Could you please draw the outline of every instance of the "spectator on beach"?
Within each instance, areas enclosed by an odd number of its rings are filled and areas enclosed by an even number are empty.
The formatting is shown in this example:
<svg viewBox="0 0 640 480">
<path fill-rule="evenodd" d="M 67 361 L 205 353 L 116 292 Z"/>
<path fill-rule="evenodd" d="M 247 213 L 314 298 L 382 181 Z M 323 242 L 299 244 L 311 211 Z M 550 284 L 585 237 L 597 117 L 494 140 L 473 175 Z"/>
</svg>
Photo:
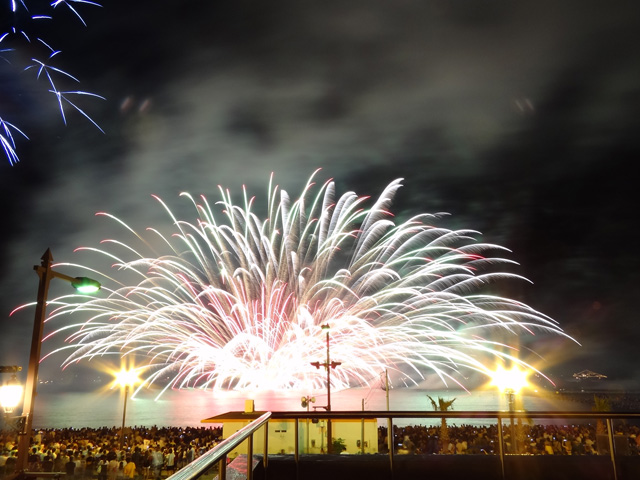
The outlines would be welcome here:
<svg viewBox="0 0 640 480">
<path fill-rule="evenodd" d="M 456 447 L 455 445 L 456 453 L 457 454 L 466 454 L 467 452 L 468 444 L 467 446 L 467 441 L 462 438 L 458 438 L 456 441 Z"/>
<path fill-rule="evenodd" d="M 186 461 L 187 463 L 191 463 L 195 458 L 195 449 L 193 445 L 191 444 L 189 444 L 189 446 L 186 452 Z"/>
<path fill-rule="evenodd" d="M 0 475 L 4 475 L 5 473 L 5 468 L 6 462 L 9 457 L 8 452 L 6 451 L 1 451 L 0 454 Z"/>
<path fill-rule="evenodd" d="M 47 455 L 42 462 L 42 471 L 45 472 L 53 472 L 53 467 L 54 463 L 53 462 L 53 458 L 51 458 L 51 455 Z"/>
<path fill-rule="evenodd" d="M 123 474 L 125 478 L 133 479 L 135 477 L 136 469 L 136 465 L 130 456 L 126 458 L 126 463 L 123 468 Z"/>
<path fill-rule="evenodd" d="M 124 468 L 126 465 L 126 460 L 123 456 L 122 459 L 117 459 L 118 463 L 117 478 L 119 480 L 124 480 L 125 478 L 124 472 Z"/>
<path fill-rule="evenodd" d="M 176 460 L 176 456 L 173 448 L 170 448 L 167 453 L 165 457 L 166 467 L 166 469 L 169 475 L 173 474 L 175 471 Z"/>
<path fill-rule="evenodd" d="M 30 452 L 28 456 L 28 469 L 31 471 L 40 471 L 40 467 L 41 459 L 38 453 L 38 451 L 37 447 L 33 447 Z"/>
<path fill-rule="evenodd" d="M 65 449 L 64 453 L 59 454 L 57 457 L 56 461 L 54 463 L 54 467 L 55 471 L 65 471 L 67 462 L 68 462 L 70 458 L 68 454 L 67 454 Z"/>
<path fill-rule="evenodd" d="M 92 478 L 95 467 L 95 459 L 93 455 L 88 451 L 87 452 L 85 460 L 85 467 L 84 476 L 86 476 Z"/>
<path fill-rule="evenodd" d="M 179 448 L 176 453 L 176 467 L 178 471 L 186 465 L 186 458 L 184 449 L 180 448 Z"/>
<path fill-rule="evenodd" d="M 401 448 L 407 452 L 408 453 L 415 453 L 415 446 L 414 442 L 410 439 L 409 435 L 404 435 L 404 436 Z"/>
<path fill-rule="evenodd" d="M 116 480 L 118 473 L 119 463 L 117 459 L 116 458 L 115 453 L 114 451 L 112 455 L 108 455 L 109 460 L 107 466 L 107 480 Z"/>
<path fill-rule="evenodd" d="M 143 457 L 141 453 L 141 450 L 139 446 L 136 446 L 131 456 L 131 461 L 135 464 L 137 469 L 138 468 L 143 467 Z"/>
<path fill-rule="evenodd" d="M 108 467 L 108 463 L 106 459 L 106 457 L 101 456 L 97 464 L 96 471 L 98 480 L 107 480 Z"/>
<path fill-rule="evenodd" d="M 74 460 L 72 458 L 68 457 L 68 459 L 65 465 L 66 478 L 69 479 L 73 479 L 75 475 L 76 464 Z"/>
<path fill-rule="evenodd" d="M 11 451 L 5 463 L 5 470 L 6 474 L 10 474 L 10 473 L 14 472 L 17 462 L 17 452 L 15 451 Z"/>
<path fill-rule="evenodd" d="M 163 455 L 161 450 L 157 449 L 150 448 L 151 468 L 152 478 L 158 480 L 161 478 L 161 472 L 164 464 L 164 460 Z"/>
</svg>

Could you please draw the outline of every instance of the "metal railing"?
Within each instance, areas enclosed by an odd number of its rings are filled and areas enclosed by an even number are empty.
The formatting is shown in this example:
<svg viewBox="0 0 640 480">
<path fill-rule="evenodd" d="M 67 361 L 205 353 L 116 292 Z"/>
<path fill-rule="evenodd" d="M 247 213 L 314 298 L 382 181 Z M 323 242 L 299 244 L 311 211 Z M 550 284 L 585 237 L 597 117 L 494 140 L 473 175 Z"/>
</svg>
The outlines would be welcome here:
<svg viewBox="0 0 640 480">
<path fill-rule="evenodd" d="M 502 427 L 505 420 L 512 421 L 516 420 L 543 419 L 585 421 L 586 420 L 600 420 L 606 423 L 608 442 L 608 452 L 611 463 L 611 473 L 614 480 L 618 480 L 616 449 L 614 438 L 613 420 L 619 420 L 640 419 L 640 413 L 616 413 L 540 411 L 535 412 L 525 411 L 506 412 L 502 411 L 458 411 L 454 412 L 398 411 L 334 411 L 330 412 L 271 412 L 271 420 L 295 419 L 295 436 L 294 457 L 297 465 L 300 449 L 298 432 L 300 420 L 342 420 L 386 419 L 388 431 L 387 439 L 388 443 L 389 466 L 393 478 L 394 464 L 393 425 L 394 419 L 453 419 L 457 418 L 466 419 L 495 419 L 498 425 Z M 505 453 L 503 433 L 502 429 L 497 427 L 498 449 L 502 478 L 507 478 L 505 472 Z M 265 464 L 268 455 L 265 446 Z"/>
<path fill-rule="evenodd" d="M 256 431 L 267 423 L 272 413 L 267 412 L 217 445 L 211 450 L 202 455 L 169 477 L 167 479 L 176 480 L 194 480 L 205 474 L 210 470 L 217 465 L 219 468 L 219 480 L 226 480 L 227 455 L 242 442 L 247 441 L 247 480 L 252 480 L 253 436 Z M 268 428 L 265 428 L 265 445 L 267 445 L 267 440 Z M 267 461 L 265 454 L 265 465 Z"/>
</svg>

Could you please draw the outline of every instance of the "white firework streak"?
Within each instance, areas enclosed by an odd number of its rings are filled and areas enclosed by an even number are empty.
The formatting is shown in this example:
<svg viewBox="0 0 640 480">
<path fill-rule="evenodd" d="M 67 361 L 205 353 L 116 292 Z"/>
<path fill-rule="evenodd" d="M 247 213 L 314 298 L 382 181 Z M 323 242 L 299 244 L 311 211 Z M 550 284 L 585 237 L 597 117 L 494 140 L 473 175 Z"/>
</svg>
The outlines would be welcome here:
<svg viewBox="0 0 640 480">
<path fill-rule="evenodd" d="M 14 125 L 4 120 L 0 117 L 0 143 L 10 164 L 13 165 L 18 162 L 19 159 L 15 150 L 16 145 L 12 131 L 19 133 L 24 137 L 28 139 L 28 136 Z"/>
<path fill-rule="evenodd" d="M 54 82 L 53 76 L 71 80 L 80 83 L 77 78 L 51 64 L 52 59 L 61 53 L 48 44 L 45 40 L 37 36 L 38 29 L 36 25 L 42 21 L 52 21 L 54 17 L 45 11 L 54 10 L 60 6 L 64 6 L 72 12 L 86 28 L 87 24 L 76 6 L 85 5 L 101 7 L 99 3 L 87 0 L 55 0 L 50 3 L 46 2 L 30 2 L 10 0 L 0 3 L 0 17 L 12 20 L 5 23 L 9 29 L 0 32 L 0 44 L 5 45 L 12 44 L 11 48 L 0 48 L 0 59 L 10 64 L 8 53 L 27 49 L 30 53 L 40 46 L 45 46 L 46 60 L 31 58 L 32 64 L 25 67 L 24 70 L 36 69 L 37 73 L 37 78 L 46 77 L 50 86 L 49 92 L 55 96 L 63 122 L 67 125 L 67 120 L 64 108 L 65 104 L 71 106 L 103 133 L 103 129 L 81 108 L 70 100 L 72 95 L 79 95 L 99 98 L 105 100 L 102 96 L 88 92 L 75 90 L 69 91 L 59 89 Z M 12 129 L 28 139 L 22 131 L 12 124 L 7 122 L 6 115 L 4 120 L 0 120 L 0 143 L 7 159 L 11 165 L 16 164 L 19 160 L 14 139 L 8 129 Z M 40 11 L 32 14 L 32 10 Z M 43 54 L 39 54 L 40 58 L 44 58 Z"/>
<path fill-rule="evenodd" d="M 48 354 L 67 353 L 63 366 L 105 355 L 130 356 L 145 360 L 145 385 L 162 382 L 166 388 L 200 387 L 217 389 L 260 390 L 326 387 L 326 370 L 313 368 L 310 363 L 325 358 L 325 333 L 320 326 L 330 325 L 331 358 L 343 363 L 331 375 L 332 388 L 341 389 L 377 380 L 380 370 L 391 369 L 420 378 L 435 371 L 443 381 L 462 385 L 464 369 L 489 374 L 496 360 L 505 360 L 539 371 L 518 358 L 519 337 L 541 332 L 568 337 L 555 321 L 519 301 L 484 293 L 482 288 L 495 279 L 523 279 L 516 274 L 492 271 L 495 266 L 514 262 L 483 253 L 507 250 L 497 245 L 477 243 L 469 230 L 453 231 L 429 225 L 438 216 L 423 214 L 395 224 L 388 208 L 402 180 L 392 181 L 370 208 L 365 206 L 369 199 L 349 192 L 335 200 L 335 186 L 332 180 L 317 188 L 313 175 L 298 200 L 291 201 L 287 193 L 269 182 L 268 218 L 259 219 L 246 195 L 243 207 L 232 203 L 230 193 L 220 188 L 221 200 L 211 207 L 206 198 L 184 194 L 194 205 L 198 219 L 193 223 L 178 219 L 161 199 L 156 198 L 169 214 L 175 230 L 170 237 L 148 228 L 146 237 L 135 232 L 122 221 L 108 214 L 131 234 L 140 248 L 115 240 L 104 240 L 104 247 L 79 249 L 107 256 L 118 271 L 110 276 L 95 271 L 117 287 L 102 287 L 109 295 L 102 299 L 88 299 L 75 295 L 56 298 L 49 320 L 68 315 L 81 316 L 83 321 L 58 328 L 52 335 L 66 333 L 68 344 Z M 130 285 L 113 277 L 134 273 L 140 280 Z M 159 239 L 164 252 L 158 253 L 150 244 Z M 514 338 L 509 344 L 494 339 Z"/>
</svg>

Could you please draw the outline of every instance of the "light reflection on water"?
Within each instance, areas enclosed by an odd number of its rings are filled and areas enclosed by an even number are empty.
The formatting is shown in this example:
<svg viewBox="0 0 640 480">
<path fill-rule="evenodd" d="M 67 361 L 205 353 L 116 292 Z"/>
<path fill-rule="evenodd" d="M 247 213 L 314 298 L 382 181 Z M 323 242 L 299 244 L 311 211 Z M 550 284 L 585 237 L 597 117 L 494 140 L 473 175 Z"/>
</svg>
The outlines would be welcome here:
<svg viewBox="0 0 640 480">
<path fill-rule="evenodd" d="M 142 426 L 202 426 L 200 420 L 231 411 L 244 411 L 245 399 L 253 399 L 257 411 L 303 411 L 300 398 L 307 393 L 295 392 L 271 392 L 253 396 L 249 393 L 204 391 L 200 390 L 167 391 L 157 401 L 153 399 L 157 393 L 143 392 L 127 402 L 126 424 Z M 118 426 L 122 424 L 123 400 L 118 391 L 104 393 L 94 392 L 55 393 L 41 392 L 36 399 L 34 423 L 34 428 L 93 428 Z M 390 391 L 389 406 L 391 410 L 433 411 L 428 395 L 433 398 L 456 399 L 453 406 L 456 411 L 485 411 L 506 410 L 506 402 L 504 396 L 495 391 L 474 391 L 470 393 L 455 390 L 439 391 L 410 388 L 399 388 Z M 362 410 L 364 405 L 364 410 L 387 410 L 386 392 L 380 389 L 355 388 L 338 392 L 332 392 L 331 398 L 332 410 Z M 524 409 L 532 411 L 569 410 L 590 410 L 589 406 L 562 401 L 550 394 L 545 397 L 534 394 L 526 394 L 521 397 Z M 319 394 L 313 406 L 320 408 L 326 404 L 326 394 Z M 474 423 L 482 422 L 475 418 Z"/>
</svg>

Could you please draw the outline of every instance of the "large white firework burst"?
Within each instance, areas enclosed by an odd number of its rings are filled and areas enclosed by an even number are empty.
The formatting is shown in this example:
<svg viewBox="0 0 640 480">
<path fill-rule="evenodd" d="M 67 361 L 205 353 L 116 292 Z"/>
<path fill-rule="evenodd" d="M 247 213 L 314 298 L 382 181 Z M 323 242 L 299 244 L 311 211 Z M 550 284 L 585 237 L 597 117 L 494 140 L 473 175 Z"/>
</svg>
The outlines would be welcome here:
<svg viewBox="0 0 640 480">
<path fill-rule="evenodd" d="M 566 336 L 555 321 L 518 301 L 490 294 L 485 287 L 496 278 L 523 279 L 511 273 L 496 272 L 496 265 L 514 262 L 490 254 L 506 250 L 500 246 L 476 242 L 476 232 L 465 230 L 454 231 L 431 225 L 438 217 L 426 213 L 398 223 L 388 210 L 401 183 L 398 179 L 389 184 L 376 201 L 348 192 L 337 198 L 333 181 L 315 186 L 312 176 L 299 198 L 293 201 L 286 192 L 269 183 L 267 217 L 260 219 L 245 191 L 244 205 L 233 204 L 230 193 L 220 187 L 221 200 L 213 204 L 185 193 L 197 212 L 195 223 L 178 219 L 161 199 L 157 198 L 172 220 L 173 230 L 169 236 L 152 227 L 141 235 L 110 214 L 133 238 L 134 244 L 105 239 L 101 248 L 82 248 L 107 256 L 117 271 L 105 276 L 107 297 L 85 300 L 73 295 L 56 298 L 49 320 L 70 315 L 82 321 L 59 328 L 54 334 L 65 333 L 68 344 L 50 353 L 68 352 L 64 365 L 106 355 L 131 356 L 144 363 L 145 384 L 162 383 L 166 389 L 194 386 L 229 389 L 317 389 L 325 387 L 326 372 L 310 364 L 325 358 L 325 335 L 320 326 L 331 326 L 331 358 L 343 363 L 331 373 L 332 388 L 366 384 L 388 368 L 416 378 L 435 371 L 444 381 L 460 382 L 466 369 L 488 374 L 497 358 L 521 364 L 516 347 L 521 337 L 538 331 Z M 137 277 L 134 282 L 121 280 L 132 273 Z"/>
</svg>

